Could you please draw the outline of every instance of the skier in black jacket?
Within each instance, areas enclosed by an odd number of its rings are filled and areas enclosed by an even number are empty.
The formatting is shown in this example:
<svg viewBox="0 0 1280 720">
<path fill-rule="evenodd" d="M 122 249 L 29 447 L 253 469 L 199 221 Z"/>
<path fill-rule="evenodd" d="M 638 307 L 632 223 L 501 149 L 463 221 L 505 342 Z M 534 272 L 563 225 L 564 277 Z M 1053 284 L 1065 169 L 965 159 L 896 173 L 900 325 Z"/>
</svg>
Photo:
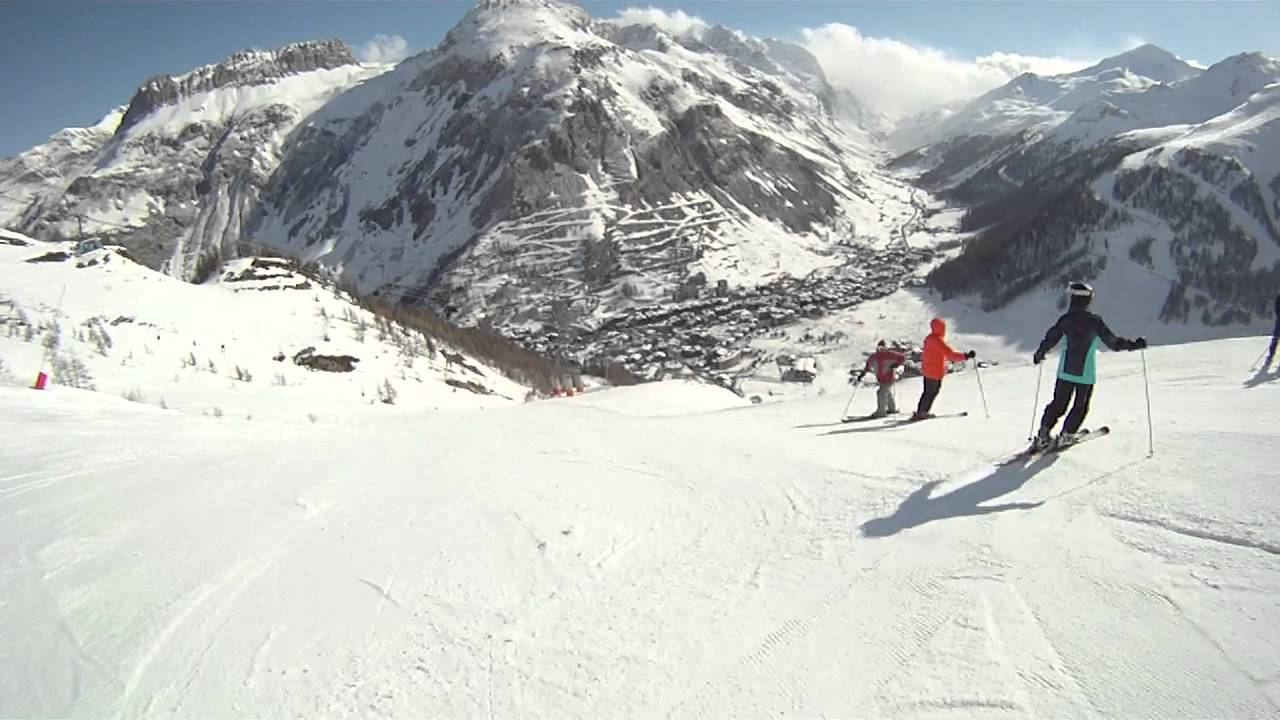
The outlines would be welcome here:
<svg viewBox="0 0 1280 720">
<path fill-rule="evenodd" d="M 1263 372 L 1268 371 L 1274 358 L 1276 351 L 1278 342 L 1280 342 L 1280 294 L 1278 294 L 1275 303 L 1276 320 L 1266 362 L 1263 366 Z"/>
<path fill-rule="evenodd" d="M 1071 407 L 1058 440 L 1060 447 L 1077 442 L 1077 433 L 1087 413 L 1096 378 L 1095 357 L 1099 340 L 1112 350 L 1138 350 L 1148 346 L 1144 337 L 1131 340 L 1115 336 L 1102 319 L 1087 310 L 1093 296 L 1093 289 L 1085 283 L 1075 282 L 1069 286 L 1070 307 L 1048 331 L 1033 357 L 1035 364 L 1042 362 L 1047 354 L 1062 338 L 1066 337 L 1066 348 L 1061 352 L 1058 374 L 1053 398 L 1045 409 L 1035 447 L 1042 449 L 1052 444 L 1051 431 L 1071 403 Z"/>
</svg>

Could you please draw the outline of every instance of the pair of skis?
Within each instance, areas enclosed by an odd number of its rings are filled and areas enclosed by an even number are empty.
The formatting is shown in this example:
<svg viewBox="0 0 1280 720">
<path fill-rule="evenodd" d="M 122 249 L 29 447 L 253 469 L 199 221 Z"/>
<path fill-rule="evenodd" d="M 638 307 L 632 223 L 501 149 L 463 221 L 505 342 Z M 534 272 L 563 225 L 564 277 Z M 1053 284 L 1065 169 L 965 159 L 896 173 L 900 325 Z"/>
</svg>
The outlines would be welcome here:
<svg viewBox="0 0 1280 720">
<path fill-rule="evenodd" d="M 1004 464 L 1015 462 L 1046 453 L 1059 453 L 1078 445 L 1107 436 L 1110 432 L 1110 427 L 1105 425 L 1095 429 L 1083 429 L 1078 432 L 1076 440 L 1066 445 L 1061 445 L 1054 443 L 1044 447 L 1039 447 L 1033 443 L 1030 447 L 1018 453 Z M 841 419 L 841 423 L 856 423 L 888 418 L 892 416 L 867 415 L 846 417 Z M 968 415 L 967 411 L 942 414 L 931 414 L 921 420 L 963 417 Z M 886 427 L 893 427 L 912 424 L 920 421 L 908 416 L 891 423 L 887 423 Z"/>
<path fill-rule="evenodd" d="M 912 424 L 923 420 L 962 417 L 969 415 L 967 411 L 939 414 L 930 414 L 926 417 L 920 420 L 915 420 L 909 415 L 898 419 L 893 425 L 906 424 Z M 841 419 L 841 423 L 848 423 L 865 422 L 880 419 L 889 419 L 893 417 L 889 415 L 883 416 L 868 415 L 864 416 L 856 416 L 846 417 Z"/>
<path fill-rule="evenodd" d="M 1107 436 L 1110 432 L 1110 427 L 1105 425 L 1095 429 L 1083 429 L 1078 432 L 1076 440 L 1068 444 L 1062 445 L 1054 443 L 1044 447 L 1040 447 L 1033 443 L 1030 447 L 1017 453 L 1014 457 L 1001 464 L 1009 464 L 1047 453 L 1059 453 L 1078 445 Z M 908 416 L 886 425 L 886 427 L 894 427 L 912 424 L 924 420 L 963 417 L 968 415 L 967 411 L 942 414 L 931 414 L 920 420 L 916 420 Z M 845 417 L 841 419 L 841 423 L 856 423 L 888 418 L 892 416 L 879 416 L 873 415 Z"/>
<path fill-rule="evenodd" d="M 1075 441 L 1065 445 L 1054 443 L 1044 447 L 1039 447 L 1034 443 L 1028 448 L 1018 453 L 1008 460 L 999 464 L 1006 465 L 1044 454 L 1060 453 L 1078 445 L 1107 436 L 1110 432 L 1109 426 L 1102 426 L 1096 429 L 1083 429 L 1078 432 L 1078 436 Z"/>
</svg>

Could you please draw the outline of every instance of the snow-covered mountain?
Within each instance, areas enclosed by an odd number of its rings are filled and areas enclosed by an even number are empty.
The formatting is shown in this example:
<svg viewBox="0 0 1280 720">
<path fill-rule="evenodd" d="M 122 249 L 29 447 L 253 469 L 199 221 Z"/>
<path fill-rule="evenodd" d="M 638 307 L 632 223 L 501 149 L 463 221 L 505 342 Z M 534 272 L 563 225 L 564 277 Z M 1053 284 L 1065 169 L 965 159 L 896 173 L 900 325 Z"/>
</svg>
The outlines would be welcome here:
<svg viewBox="0 0 1280 720">
<path fill-rule="evenodd" d="M 783 309 L 750 294 L 793 294 L 792 277 L 828 284 L 856 302 L 914 282 L 938 237 L 930 236 L 923 255 L 885 251 L 928 225 L 938 207 L 929 191 L 974 206 L 959 229 L 983 236 L 932 278 L 946 295 L 979 292 L 990 306 L 1070 272 L 1096 276 L 1104 260 L 1092 248 L 1145 216 L 1121 176 L 1134 172 L 1129 156 L 1186 136 L 1177 156 L 1185 159 L 1234 118 L 1267 118 L 1277 61 L 1254 52 L 1199 69 L 1154 46 L 1143 46 L 1072 73 L 1049 77 L 1026 74 L 968 103 L 935 109 L 890 129 L 883 115 L 828 83 L 815 56 L 796 45 L 716 27 L 685 33 L 592 18 L 580 5 L 558 0 L 482 0 L 435 48 L 394 66 L 361 67 L 342 43 L 320 42 L 245 53 L 183 75 L 153 79 L 95 128 L 69 131 L 0 166 L 0 221 L 41 237 L 73 237 L 80 226 L 125 245 L 140 262 L 185 280 L 263 247 L 332 269 L 362 294 L 438 308 L 460 323 L 491 325 L 524 342 L 540 335 L 550 351 L 579 362 L 587 356 L 650 357 L 646 374 L 687 351 L 712 365 L 780 318 L 825 311 L 807 302 Z M 1141 246 L 1159 255 L 1143 269 L 1205 290 L 1212 322 L 1234 317 L 1226 307 L 1260 312 L 1276 216 L 1274 177 L 1259 159 L 1275 154 L 1264 131 L 1240 147 L 1257 158 L 1216 154 L 1186 163 L 1240 163 L 1248 178 L 1217 171 L 1199 184 L 1215 232 L 1239 226 L 1252 247 L 1247 264 L 1236 251 L 1229 287 L 1207 281 L 1209 249 L 1176 220 L 1151 220 L 1165 229 Z M 681 335 L 662 348 L 645 328 L 654 316 L 675 318 L 700 340 Z M 887 146 L 933 141 L 885 165 Z M 672 309 L 670 303 L 711 297 L 725 306 Z M 926 190 L 921 194 L 893 174 L 905 172 Z M 1180 185 L 1184 203 L 1198 197 Z"/>
<path fill-rule="evenodd" d="M 580 5 L 556 0 L 482 0 L 435 48 L 389 69 L 360 67 L 340 43 L 312 43 L 272 52 L 248 52 L 184 76 L 151 80 L 137 92 L 110 139 L 36 193 L 24 179 L 0 175 L 0 192 L 24 201 L 7 205 L 8 223 L 37 236 L 72 235 L 77 214 L 86 216 L 93 232 L 117 236 L 141 262 L 190 279 L 203 258 L 235 257 L 245 240 L 337 269 L 362 292 L 437 304 L 464 322 L 490 322 L 513 327 L 561 319 L 596 323 L 611 310 L 672 299 L 690 277 L 748 285 L 846 263 L 842 240 L 887 241 L 913 212 L 909 187 L 880 171 L 882 118 L 847 93 L 830 88 L 816 59 L 799 45 L 753 38 L 723 27 L 677 36 L 655 27 L 592 19 Z"/>
<path fill-rule="evenodd" d="M 1266 318 L 1280 280 L 1280 169 L 1274 159 L 1280 155 L 1276 118 L 1280 110 L 1280 61 L 1255 52 L 1230 57 L 1202 71 L 1176 64 L 1146 48 L 1130 61 L 1137 68 L 1160 75 L 1159 82 L 1108 62 L 1073 75 L 1043 79 L 1023 77 L 967 106 L 960 114 L 992 113 L 983 126 L 993 134 L 957 135 L 899 158 L 898 166 L 916 166 L 922 184 L 973 206 L 962 226 L 981 233 L 957 258 L 934 271 L 930 281 L 947 295 L 978 292 L 987 307 L 1000 306 L 1024 293 L 1047 286 L 1056 290 L 1068 277 L 1095 278 L 1123 289 L 1136 274 L 1162 277 L 1166 290 L 1146 299 L 1151 315 L 1166 321 L 1226 325 Z M 1054 92 L 1028 93 L 1002 111 L 991 97 L 1012 97 L 1031 86 Z M 1123 88 L 1097 82 L 1106 76 Z"/>
<path fill-rule="evenodd" d="M 0 158 L 0 226 L 22 227 L 23 215 L 34 207 L 38 208 L 45 199 L 63 193 L 72 180 L 93 171 L 103 149 L 112 139 L 128 107 L 123 106 L 113 110 L 92 127 L 64 129 L 52 136 L 49 141 L 12 158 Z"/>
<path fill-rule="evenodd" d="M 465 320 L 512 324 L 549 322 L 558 298 L 573 322 L 589 322 L 612 310 L 671 298 L 685 279 L 702 272 L 710 282 L 755 283 L 784 271 L 799 275 L 843 262 L 835 238 L 888 236 L 909 208 L 908 189 L 878 174 L 876 146 L 865 133 L 847 132 L 835 116 L 836 100 L 813 57 L 797 46 L 758 40 L 721 27 L 691 36 L 673 36 L 654 26 L 595 21 L 579 6 L 546 0 L 482 1 L 436 48 L 345 94 L 315 114 L 293 141 L 266 195 L 253 237 L 342 269 L 365 290 L 387 290 L 413 299 L 427 295 Z"/>
<path fill-rule="evenodd" d="M 76 237 L 82 218 L 85 232 L 116 238 L 143 264 L 189 279 L 202 256 L 235 257 L 246 225 L 294 127 L 333 96 L 360 81 L 386 71 L 388 66 L 360 66 L 347 46 L 335 40 L 288 45 L 275 51 L 242 51 L 224 61 L 177 77 L 160 76 L 144 82 L 127 105 L 113 112 L 92 128 L 65 130 L 46 143 L 0 164 L 0 224 L 46 239 Z"/>
<path fill-rule="evenodd" d="M 928 145 L 953 143 L 958 139 L 983 136 L 994 137 L 1014 135 L 1022 131 L 1046 130 L 1061 123 L 1073 113 L 1103 96 L 1120 96 L 1196 78 L 1202 71 L 1160 48 L 1147 44 L 1105 59 L 1090 67 L 1076 72 L 1053 76 L 1043 76 L 1027 72 L 973 100 L 930 110 L 899 124 L 889 136 L 893 147 L 903 153 Z"/>
</svg>

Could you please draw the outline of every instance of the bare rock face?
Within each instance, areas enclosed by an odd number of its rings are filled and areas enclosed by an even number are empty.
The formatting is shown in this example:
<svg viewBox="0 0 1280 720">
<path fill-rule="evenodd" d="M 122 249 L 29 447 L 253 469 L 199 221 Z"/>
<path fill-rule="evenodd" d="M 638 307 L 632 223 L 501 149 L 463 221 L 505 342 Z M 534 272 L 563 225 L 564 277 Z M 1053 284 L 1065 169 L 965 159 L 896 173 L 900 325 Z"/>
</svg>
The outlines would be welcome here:
<svg viewBox="0 0 1280 720">
<path fill-rule="evenodd" d="M 292 359 L 295 364 L 315 371 L 336 372 L 353 372 L 359 359 L 353 356 L 345 355 L 325 355 L 316 353 L 314 347 L 308 347 L 298 352 Z"/>
</svg>

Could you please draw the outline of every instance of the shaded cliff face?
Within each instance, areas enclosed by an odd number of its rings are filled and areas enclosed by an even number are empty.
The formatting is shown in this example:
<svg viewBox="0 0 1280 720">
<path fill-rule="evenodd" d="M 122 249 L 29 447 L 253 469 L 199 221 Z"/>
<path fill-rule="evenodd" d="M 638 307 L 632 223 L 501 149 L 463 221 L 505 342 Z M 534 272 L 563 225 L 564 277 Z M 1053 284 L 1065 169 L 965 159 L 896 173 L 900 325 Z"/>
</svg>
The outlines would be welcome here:
<svg viewBox="0 0 1280 720">
<path fill-rule="evenodd" d="M 136 92 L 130 104 L 110 115 L 93 128 L 65 130 L 47 143 L 0 166 L 0 191 L 11 199 L 0 205 L 0 221 L 46 238 L 71 237 L 79 233 L 82 219 L 85 232 L 110 238 L 126 246 L 139 261 L 188 280 L 202 257 L 236 257 L 246 224 L 257 208 L 259 194 L 277 163 L 288 135 L 295 125 L 338 92 L 388 69 L 359 67 L 348 47 L 336 41 L 294 44 L 274 51 L 246 51 L 180 76 L 151 78 Z"/>
<path fill-rule="evenodd" d="M 548 1 L 481 3 L 449 33 L 439 47 L 340 97 L 299 127 L 265 195 L 252 235 L 340 268 L 363 289 L 453 307 L 464 319 L 512 322 L 545 320 L 556 297 L 573 295 L 573 313 L 582 315 L 639 299 L 668 300 L 683 279 L 698 272 L 737 283 L 754 281 L 778 268 L 777 251 L 794 254 L 803 270 L 833 264 L 826 239 L 832 230 L 878 233 L 881 190 L 874 149 L 846 131 L 833 114 L 833 94 L 813 57 L 797 46 L 751 38 L 724 28 L 678 38 L 650 26 L 625 26 L 593 20 L 580 7 Z"/>
</svg>

